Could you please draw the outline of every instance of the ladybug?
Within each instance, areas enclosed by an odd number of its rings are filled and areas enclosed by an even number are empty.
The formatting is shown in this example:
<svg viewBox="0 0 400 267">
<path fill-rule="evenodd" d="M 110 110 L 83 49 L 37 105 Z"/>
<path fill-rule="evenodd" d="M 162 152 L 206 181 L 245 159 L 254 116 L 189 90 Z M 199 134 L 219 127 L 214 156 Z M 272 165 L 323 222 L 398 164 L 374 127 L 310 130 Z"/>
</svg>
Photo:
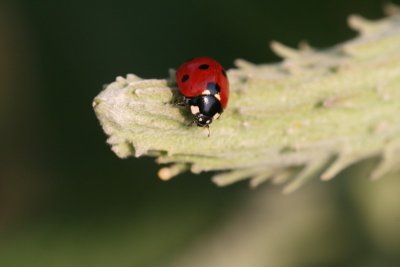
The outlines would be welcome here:
<svg viewBox="0 0 400 267">
<path fill-rule="evenodd" d="M 208 128 L 211 123 L 220 116 L 225 108 L 226 108 L 229 96 L 229 84 L 226 73 L 224 69 L 219 62 L 209 57 L 196 57 L 182 64 L 176 72 L 176 79 L 179 90 L 183 96 L 183 102 L 190 107 L 191 112 L 194 117 L 194 122 L 199 126 Z"/>
</svg>

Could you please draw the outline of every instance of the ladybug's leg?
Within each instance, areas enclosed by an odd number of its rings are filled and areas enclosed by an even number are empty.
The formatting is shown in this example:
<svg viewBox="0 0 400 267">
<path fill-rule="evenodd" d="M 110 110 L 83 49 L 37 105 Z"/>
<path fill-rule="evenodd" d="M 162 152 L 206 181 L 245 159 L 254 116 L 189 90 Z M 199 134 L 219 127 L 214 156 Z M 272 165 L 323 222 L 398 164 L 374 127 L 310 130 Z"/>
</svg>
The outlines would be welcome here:
<svg viewBox="0 0 400 267">
<path fill-rule="evenodd" d="M 173 103 L 175 106 L 179 106 L 184 107 L 182 106 L 187 106 L 188 104 L 186 99 L 187 99 L 186 97 L 182 96 L 183 97 L 179 97 L 175 99 Z"/>
<path fill-rule="evenodd" d="M 187 97 L 183 96 L 183 100 L 185 104 L 190 106 L 193 105 L 198 105 L 197 102 L 198 102 L 197 99 L 199 97 Z"/>
</svg>

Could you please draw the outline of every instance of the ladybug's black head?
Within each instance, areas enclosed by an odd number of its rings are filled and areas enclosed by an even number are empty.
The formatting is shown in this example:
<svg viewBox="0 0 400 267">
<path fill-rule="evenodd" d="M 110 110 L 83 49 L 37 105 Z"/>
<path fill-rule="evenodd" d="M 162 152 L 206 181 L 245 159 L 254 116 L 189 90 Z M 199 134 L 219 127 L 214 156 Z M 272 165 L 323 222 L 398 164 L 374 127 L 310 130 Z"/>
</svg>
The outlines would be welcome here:
<svg viewBox="0 0 400 267">
<path fill-rule="evenodd" d="M 189 99 L 188 104 L 190 105 L 192 114 L 194 115 L 196 124 L 201 127 L 208 126 L 214 119 L 218 118 L 223 111 L 221 104 L 218 98 L 213 95 L 203 95 Z"/>
<path fill-rule="evenodd" d="M 195 117 L 195 121 L 197 125 L 197 126 L 204 127 L 209 125 L 212 121 L 212 117 L 210 117 L 201 113 L 198 113 L 194 115 Z"/>
</svg>

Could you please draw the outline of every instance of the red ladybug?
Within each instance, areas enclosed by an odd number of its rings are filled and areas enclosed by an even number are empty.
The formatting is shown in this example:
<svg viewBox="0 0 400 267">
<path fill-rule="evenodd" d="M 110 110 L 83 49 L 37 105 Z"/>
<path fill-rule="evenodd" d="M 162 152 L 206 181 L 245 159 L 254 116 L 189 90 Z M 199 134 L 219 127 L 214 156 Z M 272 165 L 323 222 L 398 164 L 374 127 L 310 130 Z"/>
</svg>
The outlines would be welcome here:
<svg viewBox="0 0 400 267">
<path fill-rule="evenodd" d="M 225 108 L 226 108 L 229 96 L 229 85 L 226 73 L 223 67 L 214 59 L 207 57 L 197 57 L 186 62 L 179 67 L 176 73 L 176 79 L 179 89 L 183 96 L 185 103 L 190 106 L 190 110 L 194 116 L 194 122 L 201 127 L 208 127 L 211 122 L 219 117 Z"/>
</svg>

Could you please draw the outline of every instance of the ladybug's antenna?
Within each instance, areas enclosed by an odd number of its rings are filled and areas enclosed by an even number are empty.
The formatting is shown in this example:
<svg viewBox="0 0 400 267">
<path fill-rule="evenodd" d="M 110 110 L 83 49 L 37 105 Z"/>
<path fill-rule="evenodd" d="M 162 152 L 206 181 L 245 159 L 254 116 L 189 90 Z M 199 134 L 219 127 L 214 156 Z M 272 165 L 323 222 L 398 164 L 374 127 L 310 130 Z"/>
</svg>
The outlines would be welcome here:
<svg viewBox="0 0 400 267">
<path fill-rule="evenodd" d="M 205 127 L 207 128 L 208 132 L 208 137 L 210 137 L 210 129 L 208 123 Z"/>
</svg>

